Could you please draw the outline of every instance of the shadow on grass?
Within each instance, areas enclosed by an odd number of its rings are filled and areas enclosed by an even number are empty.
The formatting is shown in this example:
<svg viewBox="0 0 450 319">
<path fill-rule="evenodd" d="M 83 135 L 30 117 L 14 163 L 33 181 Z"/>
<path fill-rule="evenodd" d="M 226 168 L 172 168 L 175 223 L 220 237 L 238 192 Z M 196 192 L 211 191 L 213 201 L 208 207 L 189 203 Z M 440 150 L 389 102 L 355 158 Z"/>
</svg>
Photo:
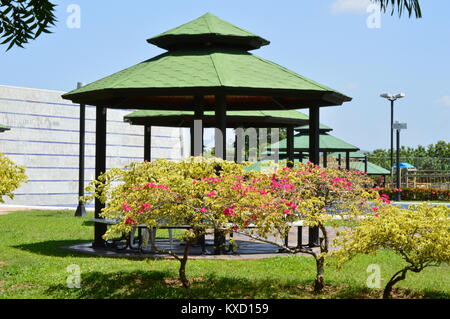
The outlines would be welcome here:
<svg viewBox="0 0 450 319">
<path fill-rule="evenodd" d="M 85 254 L 79 253 L 62 248 L 63 247 L 79 244 L 85 243 L 88 241 L 84 239 L 85 240 L 53 240 L 13 246 L 11 247 L 18 249 L 26 251 L 33 253 L 47 256 L 64 257 L 73 256 L 96 257 L 96 256 Z"/>
<path fill-rule="evenodd" d="M 169 298 L 190 298 L 194 299 L 217 298 L 280 298 L 280 288 L 285 298 L 289 298 L 288 294 L 295 296 L 293 291 L 286 291 L 285 287 L 278 284 L 276 280 L 250 280 L 243 278 L 235 278 L 208 276 L 206 277 L 190 278 L 192 283 L 192 289 L 186 289 L 182 287 L 177 278 L 175 272 L 163 271 L 136 271 L 132 272 L 122 272 L 106 273 L 94 272 L 82 275 L 80 289 L 69 289 L 63 284 L 55 285 L 48 288 L 45 294 L 57 298 L 63 296 L 69 296 L 75 298 L 85 298 L 89 299 L 96 298 L 147 298 L 152 299 Z M 294 285 L 292 288 L 298 290 Z"/>
<path fill-rule="evenodd" d="M 219 277 L 212 275 L 194 278 L 190 278 L 192 285 L 191 289 L 184 289 L 177 279 L 176 272 L 166 271 L 135 271 L 133 272 L 115 272 L 109 273 L 93 272 L 81 275 L 81 289 L 70 289 L 62 284 L 52 286 L 47 289 L 46 295 L 56 298 L 66 297 L 91 299 L 96 298 L 108 298 L 119 299 L 134 298 L 157 299 L 164 298 L 175 299 L 179 298 L 186 299 L 210 299 L 223 298 L 254 299 L 261 298 L 274 299 L 283 298 L 287 299 L 296 298 L 308 299 L 313 298 L 327 298 L 350 299 L 381 298 L 382 290 L 374 290 L 363 287 L 350 287 L 327 285 L 322 294 L 314 294 L 312 290 L 312 280 L 294 280 L 287 283 L 282 283 L 276 279 L 254 279 L 226 277 Z M 395 291 L 395 298 L 449 298 L 447 294 L 436 292 L 424 292 L 418 293 L 402 289 Z"/>
</svg>

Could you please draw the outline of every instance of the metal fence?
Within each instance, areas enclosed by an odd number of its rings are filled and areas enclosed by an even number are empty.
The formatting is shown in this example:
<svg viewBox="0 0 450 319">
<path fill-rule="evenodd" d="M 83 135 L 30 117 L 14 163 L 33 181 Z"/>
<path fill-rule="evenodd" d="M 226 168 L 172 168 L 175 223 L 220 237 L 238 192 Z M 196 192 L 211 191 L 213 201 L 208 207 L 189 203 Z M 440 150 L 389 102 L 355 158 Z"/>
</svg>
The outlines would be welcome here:
<svg viewBox="0 0 450 319">
<path fill-rule="evenodd" d="M 450 189 L 450 158 L 417 157 L 400 157 L 400 163 L 408 163 L 415 167 L 415 169 L 401 169 L 401 187 L 417 187 L 443 189 Z M 371 162 L 388 169 L 390 168 L 390 158 L 370 157 L 367 159 Z M 395 183 L 396 170 L 394 168 L 393 172 L 394 176 L 388 177 L 388 183 L 393 182 Z"/>
</svg>

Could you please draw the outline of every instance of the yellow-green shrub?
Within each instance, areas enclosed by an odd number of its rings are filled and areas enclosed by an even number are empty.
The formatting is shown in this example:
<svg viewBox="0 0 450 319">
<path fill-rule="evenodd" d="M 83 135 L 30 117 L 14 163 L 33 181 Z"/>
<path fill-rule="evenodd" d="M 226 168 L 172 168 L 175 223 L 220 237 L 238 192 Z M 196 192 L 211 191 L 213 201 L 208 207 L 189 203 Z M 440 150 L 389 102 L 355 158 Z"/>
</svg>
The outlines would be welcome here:
<svg viewBox="0 0 450 319">
<path fill-rule="evenodd" d="M 0 202 L 3 203 L 4 201 L 3 197 L 7 196 L 13 200 L 14 197 L 13 191 L 17 189 L 21 184 L 27 182 L 27 177 L 25 174 L 25 168 L 21 166 L 17 165 L 12 161 L 1 153 L 0 154 Z"/>
<path fill-rule="evenodd" d="M 401 209 L 391 205 L 380 206 L 380 208 L 362 221 L 358 226 L 351 230 L 345 231 L 336 241 L 335 245 L 341 248 L 333 253 L 338 258 L 338 268 L 358 254 L 371 254 L 381 249 L 389 249 L 402 257 L 405 262 L 405 267 L 397 272 L 391 277 L 384 290 L 383 297 L 390 298 L 393 286 L 399 281 L 405 279 L 408 271 L 419 272 L 429 266 L 438 265 L 442 263 L 450 263 L 450 208 L 443 205 L 436 206 L 425 204 L 412 206 L 408 209 Z"/>
</svg>

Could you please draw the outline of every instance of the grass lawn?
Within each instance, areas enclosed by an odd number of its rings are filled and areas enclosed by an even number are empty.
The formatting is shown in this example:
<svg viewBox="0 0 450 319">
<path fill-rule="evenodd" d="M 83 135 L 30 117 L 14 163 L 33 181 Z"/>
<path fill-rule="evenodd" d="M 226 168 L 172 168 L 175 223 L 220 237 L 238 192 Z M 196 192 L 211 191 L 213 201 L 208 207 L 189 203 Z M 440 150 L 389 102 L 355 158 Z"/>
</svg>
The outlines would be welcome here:
<svg viewBox="0 0 450 319">
<path fill-rule="evenodd" d="M 66 251 L 58 247 L 92 240 L 93 228 L 86 218 L 75 218 L 72 211 L 23 211 L 0 216 L 0 298 L 379 298 L 382 290 L 366 288 L 366 280 L 369 274 L 366 270 L 369 264 L 379 264 L 384 282 L 397 270 L 403 266 L 400 258 L 388 251 L 382 252 L 375 256 L 361 256 L 350 263 L 340 272 L 336 272 L 331 266 L 326 268 L 326 288 L 324 293 L 319 295 L 312 294 L 311 289 L 315 272 L 315 267 L 312 257 L 278 257 L 261 260 L 189 260 L 187 267 L 187 274 L 194 282 L 190 290 L 183 289 L 177 279 L 178 262 L 171 260 L 134 260 L 94 257 Z M 446 265 L 436 268 L 425 269 L 421 274 L 409 274 L 407 280 L 398 284 L 399 289 L 395 290 L 396 297 L 407 298 L 450 298 L 450 266 Z M 69 274 L 65 268 L 72 264 L 80 265 L 81 271 L 81 289 L 67 288 L 66 279 Z"/>
</svg>

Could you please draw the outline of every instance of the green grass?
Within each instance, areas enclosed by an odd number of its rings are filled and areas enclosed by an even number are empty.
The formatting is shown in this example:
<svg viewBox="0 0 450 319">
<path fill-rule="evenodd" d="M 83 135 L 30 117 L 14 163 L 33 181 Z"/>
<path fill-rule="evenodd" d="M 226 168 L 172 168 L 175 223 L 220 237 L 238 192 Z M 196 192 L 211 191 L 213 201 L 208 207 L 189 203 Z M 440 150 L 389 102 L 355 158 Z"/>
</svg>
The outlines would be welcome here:
<svg viewBox="0 0 450 319">
<path fill-rule="evenodd" d="M 181 287 L 177 280 L 178 262 L 173 260 L 134 260 L 88 256 L 64 250 L 59 247 L 77 243 L 92 241 L 93 229 L 87 218 L 75 218 L 72 211 L 27 211 L 0 215 L 0 298 L 380 298 L 381 290 L 373 290 L 366 287 L 367 266 L 371 264 L 379 264 L 385 282 L 403 264 L 400 258 L 390 252 L 381 252 L 375 256 L 360 256 L 346 266 L 340 273 L 330 266 L 326 268 L 326 281 L 327 285 L 323 294 L 315 295 L 311 291 L 315 270 L 314 261 L 308 257 L 278 257 L 260 260 L 189 260 L 187 267 L 188 276 L 193 280 L 192 289 L 188 290 Z M 450 298 L 450 267 L 446 265 L 436 268 L 429 268 L 418 274 L 410 274 L 406 281 L 399 284 L 396 293 L 396 297 L 431 298 Z M 67 289 L 66 279 L 69 274 L 65 268 L 73 263 L 81 268 L 81 289 Z"/>
</svg>

